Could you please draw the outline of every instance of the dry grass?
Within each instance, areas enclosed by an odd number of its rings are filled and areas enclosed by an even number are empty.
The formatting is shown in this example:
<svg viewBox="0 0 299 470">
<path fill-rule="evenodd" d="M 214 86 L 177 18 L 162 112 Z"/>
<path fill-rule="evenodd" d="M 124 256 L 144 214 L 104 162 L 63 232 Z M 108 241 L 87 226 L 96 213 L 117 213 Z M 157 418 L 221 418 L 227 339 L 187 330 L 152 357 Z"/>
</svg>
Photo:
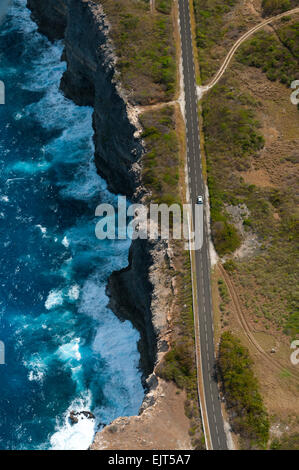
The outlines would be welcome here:
<svg viewBox="0 0 299 470">
<path fill-rule="evenodd" d="M 170 9 L 161 8 L 154 14 L 150 13 L 149 1 L 143 0 L 101 0 L 104 10 L 108 15 L 111 26 L 112 24 L 111 36 L 115 45 L 118 59 L 118 69 L 121 74 L 121 82 L 130 95 L 130 101 L 134 104 L 152 104 L 173 99 L 176 89 L 176 55 L 174 37 L 173 17 Z"/>
<path fill-rule="evenodd" d="M 236 288 L 242 309 L 252 333 L 262 348 L 269 354 L 274 344 L 276 352 L 272 359 L 277 362 L 276 367 L 269 365 L 250 343 L 238 321 L 233 304 L 224 305 L 218 291 L 217 279 L 213 289 L 217 318 L 221 321 L 218 325 L 217 336 L 226 329 L 232 329 L 249 349 L 255 362 L 255 370 L 259 378 L 262 394 L 270 415 L 272 427 L 283 433 L 298 433 L 298 422 L 295 418 L 298 399 L 298 388 L 290 361 L 290 343 L 292 338 L 299 334 L 298 297 L 296 287 L 298 247 L 298 195 L 296 189 L 298 185 L 298 110 L 290 102 L 290 91 L 285 83 L 285 69 L 293 72 L 295 62 L 299 63 L 297 44 L 293 39 L 297 34 L 296 20 L 284 21 L 263 33 L 263 38 L 271 38 L 272 44 L 265 55 L 259 53 L 255 43 L 250 45 L 261 62 L 261 68 L 249 67 L 243 51 L 234 61 L 219 84 L 203 101 L 203 122 L 205 137 L 205 148 L 208 164 L 209 184 L 216 182 L 211 192 L 212 204 L 225 213 L 226 204 L 234 206 L 245 203 L 251 215 L 242 215 L 244 231 L 256 235 L 259 244 L 252 255 L 234 261 L 234 269 L 230 274 Z M 198 51 L 205 81 L 213 74 L 234 40 L 253 23 L 260 22 L 261 1 L 231 2 L 230 10 L 217 17 L 221 24 L 218 33 L 215 27 L 205 29 L 206 41 Z M 274 77 L 272 73 L 272 54 L 279 50 Z M 254 133 L 263 137 L 261 148 L 255 147 Z M 204 11 L 206 3 L 194 0 Z M 258 9 L 249 11 L 249 4 L 254 4 Z M 216 2 L 209 2 L 209 7 L 215 6 Z M 272 439 L 276 431 L 271 429 Z M 213 20 L 210 16 L 206 26 Z M 283 57 L 289 58 L 287 64 Z M 245 52 L 249 46 L 245 44 Z"/>
</svg>

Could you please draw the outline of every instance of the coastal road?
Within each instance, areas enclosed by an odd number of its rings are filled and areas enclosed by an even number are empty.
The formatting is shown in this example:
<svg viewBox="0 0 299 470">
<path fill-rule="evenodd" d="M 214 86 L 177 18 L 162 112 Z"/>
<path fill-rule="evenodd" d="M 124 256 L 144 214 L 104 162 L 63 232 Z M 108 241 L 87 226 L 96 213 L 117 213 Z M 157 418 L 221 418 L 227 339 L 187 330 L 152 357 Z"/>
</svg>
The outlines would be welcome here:
<svg viewBox="0 0 299 470">
<path fill-rule="evenodd" d="M 217 381 L 215 377 L 215 364 L 213 318 L 210 277 L 209 242 L 209 236 L 207 230 L 207 214 L 204 208 L 204 224 L 203 245 L 201 249 L 191 253 L 193 276 L 193 283 L 196 309 L 195 314 L 195 334 L 199 343 L 197 350 L 197 358 L 199 366 L 199 391 L 207 449 L 222 450 L 227 449 L 227 444 L 222 414 Z M 197 94 L 196 85 L 192 40 L 189 0 L 178 0 L 181 35 L 181 41 L 185 98 L 186 135 L 187 139 L 187 158 L 190 198 L 194 209 L 198 195 L 205 195 L 205 188 L 201 160 Z"/>
</svg>

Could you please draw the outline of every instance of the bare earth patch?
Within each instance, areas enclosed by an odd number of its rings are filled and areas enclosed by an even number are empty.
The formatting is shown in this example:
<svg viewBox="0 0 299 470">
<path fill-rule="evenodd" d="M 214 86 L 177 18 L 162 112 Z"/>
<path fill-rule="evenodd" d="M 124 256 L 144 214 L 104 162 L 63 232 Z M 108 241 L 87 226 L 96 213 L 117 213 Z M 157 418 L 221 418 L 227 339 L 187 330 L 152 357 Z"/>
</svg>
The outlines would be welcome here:
<svg viewBox="0 0 299 470">
<path fill-rule="evenodd" d="M 298 110 L 291 102 L 290 97 L 292 90 L 278 82 L 270 82 L 262 71 L 255 68 L 244 67 L 240 67 L 236 74 L 244 91 L 249 91 L 258 101 L 257 116 L 262 125 L 262 132 L 265 138 L 265 145 L 258 157 L 253 160 L 250 170 L 241 173 L 245 182 L 251 184 L 262 187 L 280 187 L 284 185 L 297 184 L 295 180 L 299 177 L 298 166 L 299 159 Z"/>
<path fill-rule="evenodd" d="M 146 410 L 139 416 L 119 418 L 111 425 L 106 427 L 102 432 L 97 434 L 91 450 L 100 450 L 104 449 L 115 450 L 150 450 L 155 449 L 159 450 L 174 449 L 180 450 L 187 449 L 192 449 L 190 438 L 188 436 L 188 431 L 190 423 L 185 414 L 184 405 L 186 398 L 186 394 L 182 391 L 178 392 L 177 387 L 172 383 L 161 381 L 157 400 L 155 404 Z"/>
<path fill-rule="evenodd" d="M 215 315 L 215 332 L 216 340 L 219 341 L 221 334 L 227 330 L 231 331 L 240 338 L 242 342 L 249 350 L 252 358 L 255 364 L 255 372 L 258 378 L 265 405 L 269 413 L 271 421 L 271 435 L 276 436 L 286 432 L 297 432 L 299 429 L 299 424 L 297 416 L 299 384 L 299 377 L 297 369 L 291 365 L 289 358 L 290 352 L 289 342 L 285 335 L 279 334 L 274 329 L 272 332 L 266 331 L 261 327 L 256 325 L 246 317 L 251 333 L 260 346 L 271 359 L 270 362 L 266 357 L 261 354 L 248 338 L 238 318 L 237 307 L 230 295 L 230 301 L 223 313 L 220 309 L 221 299 L 217 288 L 218 279 L 223 279 L 223 275 L 218 266 L 216 266 L 213 273 L 212 290 Z M 237 436 L 234 436 L 234 441 L 237 442 Z M 246 316 L 246 308 L 244 313 Z M 294 373 L 294 377 L 290 376 Z"/>
</svg>

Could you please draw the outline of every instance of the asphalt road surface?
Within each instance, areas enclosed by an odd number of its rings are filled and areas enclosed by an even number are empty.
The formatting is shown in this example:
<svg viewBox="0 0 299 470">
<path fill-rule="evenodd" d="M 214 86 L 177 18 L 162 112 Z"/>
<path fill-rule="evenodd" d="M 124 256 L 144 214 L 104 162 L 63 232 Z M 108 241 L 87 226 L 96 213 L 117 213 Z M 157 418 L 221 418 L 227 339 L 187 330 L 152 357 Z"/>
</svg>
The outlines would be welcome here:
<svg viewBox="0 0 299 470">
<path fill-rule="evenodd" d="M 227 446 L 217 382 L 215 378 L 215 366 L 214 343 L 213 318 L 210 282 L 209 244 L 206 220 L 206 211 L 204 211 L 204 223 L 203 247 L 195 252 L 197 287 L 197 301 L 199 312 L 200 343 L 202 371 L 207 415 L 210 429 L 204 431 L 210 434 L 213 450 L 226 450 Z M 197 96 L 192 41 L 189 5 L 189 0 L 179 0 L 182 51 L 185 97 L 185 107 L 187 142 L 187 156 L 190 196 L 192 204 L 196 204 L 197 196 L 205 194 L 200 151 L 200 143 Z"/>
</svg>

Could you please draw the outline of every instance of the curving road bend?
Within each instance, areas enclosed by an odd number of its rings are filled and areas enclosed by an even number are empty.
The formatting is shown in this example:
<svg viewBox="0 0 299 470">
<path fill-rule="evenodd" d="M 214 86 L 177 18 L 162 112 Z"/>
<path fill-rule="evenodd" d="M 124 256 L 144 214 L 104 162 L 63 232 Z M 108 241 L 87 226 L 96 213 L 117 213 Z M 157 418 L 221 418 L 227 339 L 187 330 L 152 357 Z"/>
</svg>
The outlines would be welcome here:
<svg viewBox="0 0 299 470">
<path fill-rule="evenodd" d="M 199 351 L 197 351 L 197 359 L 201 366 L 199 372 L 199 390 L 203 390 L 200 394 L 204 428 L 207 448 L 215 450 L 227 450 L 227 444 L 221 408 L 218 386 L 215 374 L 214 334 L 213 325 L 213 319 L 210 278 L 209 241 L 207 230 L 207 214 L 204 210 L 204 229 L 202 249 L 194 252 L 191 257 L 193 260 L 192 269 L 195 273 L 194 280 L 196 287 L 195 291 L 197 310 L 195 314 L 196 323 L 195 334 L 199 336 Z M 189 0 L 179 0 L 179 10 L 181 37 L 185 99 L 186 134 L 187 140 L 187 158 L 190 198 L 194 209 L 197 199 L 197 195 L 205 195 L 205 188 L 201 162 L 199 128 L 197 93 L 196 85 L 192 39 Z"/>
<path fill-rule="evenodd" d="M 234 55 L 241 44 L 245 41 L 252 35 L 267 25 L 284 17 L 289 16 L 293 14 L 299 13 L 299 8 L 294 8 L 296 9 L 289 10 L 273 17 L 267 19 L 252 28 L 237 40 L 227 55 L 223 63 L 218 71 L 209 84 L 199 87 L 198 86 L 200 94 L 204 93 L 215 86 L 219 81 L 222 77 L 230 63 Z"/>
</svg>

